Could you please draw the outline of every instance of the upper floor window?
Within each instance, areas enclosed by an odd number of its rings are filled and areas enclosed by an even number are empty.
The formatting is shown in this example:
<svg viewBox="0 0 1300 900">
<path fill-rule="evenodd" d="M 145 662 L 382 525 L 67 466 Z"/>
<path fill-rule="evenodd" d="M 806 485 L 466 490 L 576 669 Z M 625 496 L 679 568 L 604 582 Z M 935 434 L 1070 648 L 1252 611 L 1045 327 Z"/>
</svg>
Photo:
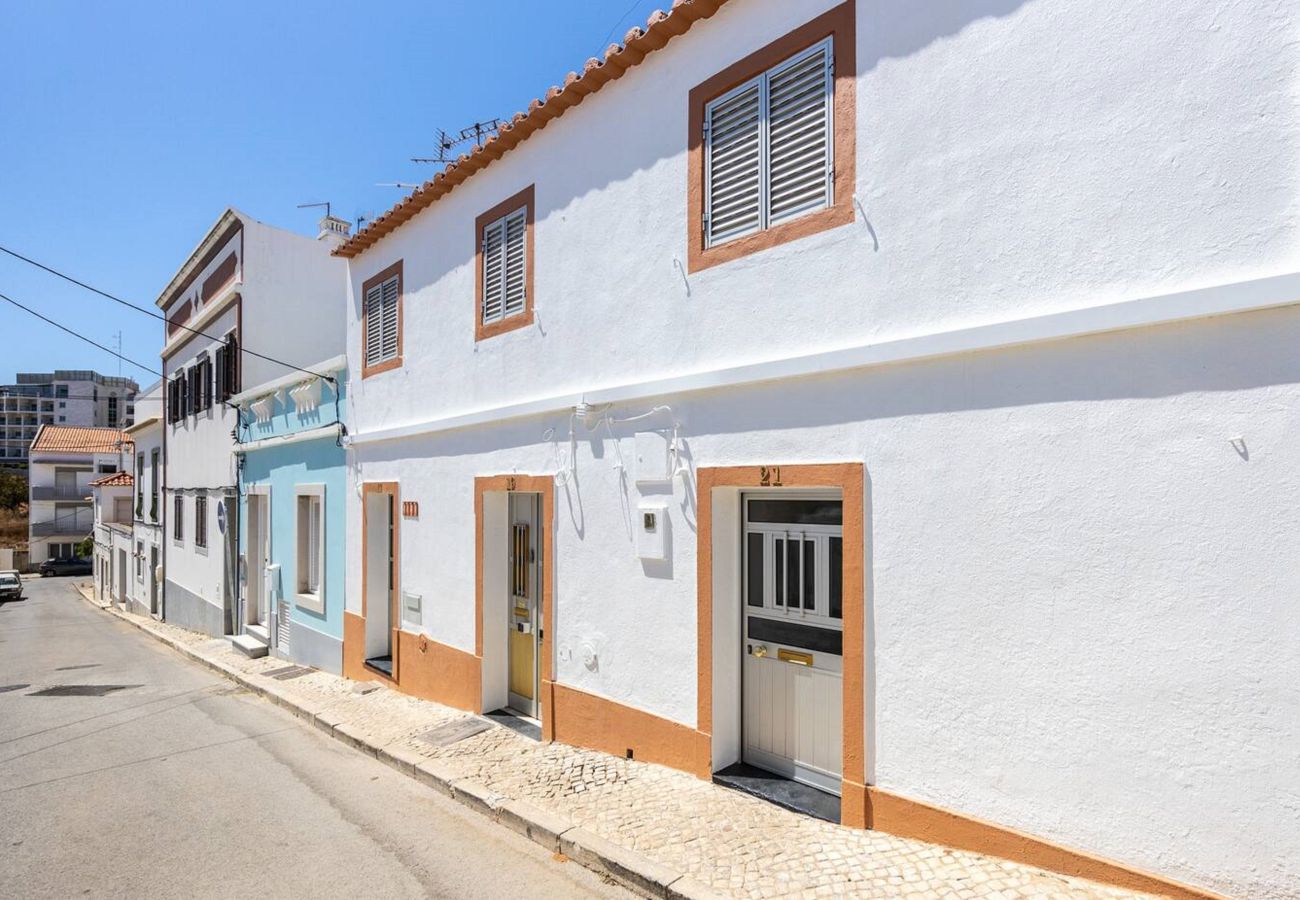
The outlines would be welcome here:
<svg viewBox="0 0 1300 900">
<path fill-rule="evenodd" d="M 398 261 L 373 277 L 364 282 L 362 290 L 363 298 L 362 321 L 363 378 L 401 366 L 402 342 L 402 262 Z"/>
<path fill-rule="evenodd" d="M 533 320 L 533 262 L 534 186 L 529 187 L 476 218 L 476 341 L 530 324 Z"/>
<path fill-rule="evenodd" d="M 854 154 L 854 4 L 849 0 L 744 59 L 693 89 L 690 98 L 689 204 L 691 220 L 688 246 L 689 268 L 694 271 L 852 221 Z"/>
<path fill-rule="evenodd" d="M 231 331 L 215 352 L 215 367 L 216 391 L 218 402 L 224 402 L 240 391 L 239 376 L 239 350 L 237 336 Z"/>
</svg>

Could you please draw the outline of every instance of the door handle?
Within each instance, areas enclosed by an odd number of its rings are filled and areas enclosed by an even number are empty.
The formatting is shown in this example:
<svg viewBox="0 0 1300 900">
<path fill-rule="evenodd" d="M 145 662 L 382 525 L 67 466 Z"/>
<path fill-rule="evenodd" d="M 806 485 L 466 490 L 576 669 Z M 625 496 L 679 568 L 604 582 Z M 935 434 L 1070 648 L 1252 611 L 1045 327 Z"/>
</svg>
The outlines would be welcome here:
<svg viewBox="0 0 1300 900">
<path fill-rule="evenodd" d="M 768 654 L 768 647 L 765 645 L 758 645 L 751 648 L 751 654 L 756 658 L 765 658 Z"/>
<path fill-rule="evenodd" d="M 778 650 L 778 658 L 779 660 L 802 666 L 812 666 L 813 662 L 813 654 L 787 650 L 783 648 Z"/>
</svg>

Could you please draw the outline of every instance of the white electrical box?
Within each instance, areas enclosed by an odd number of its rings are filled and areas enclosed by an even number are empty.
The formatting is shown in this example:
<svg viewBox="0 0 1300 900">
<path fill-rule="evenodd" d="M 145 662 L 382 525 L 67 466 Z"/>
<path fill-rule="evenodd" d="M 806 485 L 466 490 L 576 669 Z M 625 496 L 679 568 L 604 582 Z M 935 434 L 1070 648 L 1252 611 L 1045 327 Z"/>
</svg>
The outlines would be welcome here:
<svg viewBox="0 0 1300 900">
<path fill-rule="evenodd" d="M 636 471 L 634 480 L 638 483 L 662 483 L 670 481 L 672 476 L 670 465 L 670 440 L 668 434 L 657 431 L 635 432 Z"/>
<path fill-rule="evenodd" d="M 666 559 L 668 521 L 666 503 L 642 503 L 638 506 L 636 527 L 638 556 L 642 559 L 651 560 L 662 560 Z"/>
</svg>

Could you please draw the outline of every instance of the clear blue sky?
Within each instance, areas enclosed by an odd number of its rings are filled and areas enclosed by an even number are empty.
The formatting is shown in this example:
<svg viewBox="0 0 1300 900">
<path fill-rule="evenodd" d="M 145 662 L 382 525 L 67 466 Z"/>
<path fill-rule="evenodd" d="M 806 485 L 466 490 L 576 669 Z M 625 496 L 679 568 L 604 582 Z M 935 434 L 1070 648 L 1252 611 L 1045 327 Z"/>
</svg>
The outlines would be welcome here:
<svg viewBox="0 0 1300 900">
<path fill-rule="evenodd" d="M 377 182 L 419 182 L 436 170 L 409 162 L 409 157 L 433 154 L 436 128 L 452 131 L 479 119 L 509 116 L 608 44 L 671 0 L 423 0 L 419 2 L 265 2 L 91 2 L 85 0 L 0 1 L 0 243 L 119 296 L 148 306 L 224 208 L 232 205 L 269 224 L 313 234 L 319 211 L 295 209 L 298 203 L 328 199 L 343 218 L 384 211 L 405 193 Z M 120 329 L 124 354 L 156 368 L 162 323 L 112 304 L 0 254 L 0 292 L 111 347 Z M 118 360 L 0 301 L 0 384 L 16 372 L 85 367 L 116 375 Z M 146 385 L 155 377 L 123 363 L 121 371 Z"/>
</svg>

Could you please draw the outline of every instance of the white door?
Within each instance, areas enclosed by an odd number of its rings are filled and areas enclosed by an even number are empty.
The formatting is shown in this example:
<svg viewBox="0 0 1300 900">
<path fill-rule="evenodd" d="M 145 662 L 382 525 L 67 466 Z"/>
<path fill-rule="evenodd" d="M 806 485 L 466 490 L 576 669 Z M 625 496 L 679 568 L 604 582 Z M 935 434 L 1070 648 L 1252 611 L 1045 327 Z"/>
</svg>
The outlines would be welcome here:
<svg viewBox="0 0 1300 900">
<path fill-rule="evenodd" d="M 543 625 L 541 620 L 542 606 L 540 593 L 541 537 L 538 526 L 539 495 L 530 493 L 509 493 L 508 498 L 510 531 L 508 592 L 508 705 L 515 711 L 534 718 L 538 715 L 538 664 L 540 657 L 538 645 Z"/>
<path fill-rule="evenodd" d="M 265 576 L 265 568 L 269 561 L 270 528 L 269 523 L 269 497 L 262 494 L 249 494 L 247 499 L 249 516 L 248 527 L 248 537 L 249 555 L 246 561 L 247 585 L 248 596 L 246 602 L 248 625 L 266 625 L 268 621 L 268 594 Z"/>
<path fill-rule="evenodd" d="M 745 495 L 743 537 L 743 758 L 747 763 L 839 795 L 842 770 L 842 501 L 838 494 L 774 492 Z"/>
</svg>

